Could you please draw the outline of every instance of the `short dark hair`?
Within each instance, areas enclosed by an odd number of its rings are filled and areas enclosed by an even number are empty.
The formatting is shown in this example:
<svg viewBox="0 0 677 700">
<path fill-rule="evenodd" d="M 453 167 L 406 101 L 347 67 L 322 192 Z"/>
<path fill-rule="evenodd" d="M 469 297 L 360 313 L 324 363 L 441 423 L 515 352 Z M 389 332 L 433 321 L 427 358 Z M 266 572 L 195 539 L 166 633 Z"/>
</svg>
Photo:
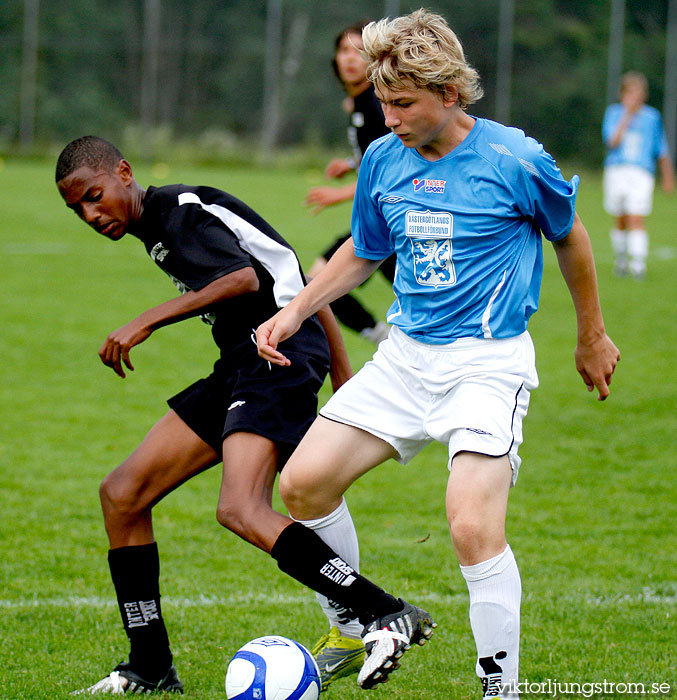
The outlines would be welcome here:
<svg viewBox="0 0 677 700">
<path fill-rule="evenodd" d="M 102 138 L 90 135 L 81 137 L 70 142 L 63 150 L 57 160 L 55 178 L 57 183 L 81 167 L 86 166 L 94 170 L 103 166 L 110 173 L 124 157 L 114 145 Z"/>
</svg>

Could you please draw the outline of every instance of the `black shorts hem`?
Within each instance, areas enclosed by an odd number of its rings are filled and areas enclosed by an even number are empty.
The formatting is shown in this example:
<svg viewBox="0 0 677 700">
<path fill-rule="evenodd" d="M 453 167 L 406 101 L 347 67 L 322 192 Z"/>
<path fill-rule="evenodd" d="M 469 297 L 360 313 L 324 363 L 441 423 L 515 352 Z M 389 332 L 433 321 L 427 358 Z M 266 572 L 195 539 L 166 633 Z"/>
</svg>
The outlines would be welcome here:
<svg viewBox="0 0 677 700">
<path fill-rule="evenodd" d="M 288 353 L 293 358 L 290 368 L 271 365 L 257 357 L 236 370 L 225 372 L 217 366 L 212 374 L 195 382 L 168 400 L 169 407 L 205 442 L 221 455 L 225 437 L 236 432 L 249 432 L 271 440 L 277 446 L 281 465 L 285 463 L 317 415 L 318 401 L 317 396 L 326 375 L 326 364 L 300 353 Z"/>
</svg>

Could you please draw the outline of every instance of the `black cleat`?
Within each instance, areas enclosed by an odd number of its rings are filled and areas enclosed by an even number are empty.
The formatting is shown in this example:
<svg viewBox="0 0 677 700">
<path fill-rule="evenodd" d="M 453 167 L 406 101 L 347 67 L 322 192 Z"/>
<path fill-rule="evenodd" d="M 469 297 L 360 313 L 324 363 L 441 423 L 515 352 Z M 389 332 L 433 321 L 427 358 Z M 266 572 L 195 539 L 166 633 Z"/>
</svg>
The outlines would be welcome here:
<svg viewBox="0 0 677 700">
<path fill-rule="evenodd" d="M 179 679 L 175 666 L 171 665 L 165 676 L 159 681 L 155 682 L 147 681 L 130 669 L 128 662 L 121 662 L 111 673 L 93 686 L 74 692 L 73 695 L 84 694 L 116 694 L 120 695 L 128 693 L 133 694 L 147 694 L 155 692 L 164 692 L 183 693 L 183 685 Z"/>
<path fill-rule="evenodd" d="M 366 656 L 364 664 L 358 676 L 358 685 L 364 689 L 369 689 L 380 683 L 387 681 L 390 673 L 400 666 L 400 659 L 405 651 L 409 650 L 414 643 L 422 645 L 431 637 L 437 624 L 427 612 L 400 599 L 404 607 L 401 611 L 377 619 L 365 626 L 362 635 L 365 644 Z"/>
</svg>

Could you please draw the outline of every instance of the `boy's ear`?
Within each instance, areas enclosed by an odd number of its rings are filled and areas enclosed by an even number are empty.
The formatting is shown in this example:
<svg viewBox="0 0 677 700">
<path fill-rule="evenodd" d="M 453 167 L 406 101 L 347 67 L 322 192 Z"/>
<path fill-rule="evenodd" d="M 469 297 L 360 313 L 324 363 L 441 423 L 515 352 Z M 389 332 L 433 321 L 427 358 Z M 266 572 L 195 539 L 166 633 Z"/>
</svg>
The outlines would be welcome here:
<svg viewBox="0 0 677 700">
<path fill-rule="evenodd" d="M 444 87 L 444 91 L 442 94 L 443 100 L 446 106 L 451 106 L 457 103 L 459 98 L 459 92 L 457 87 L 453 84 L 449 84 Z"/>
<path fill-rule="evenodd" d="M 115 171 L 125 185 L 129 185 L 134 179 L 131 165 L 126 159 L 121 159 L 116 167 Z"/>
</svg>

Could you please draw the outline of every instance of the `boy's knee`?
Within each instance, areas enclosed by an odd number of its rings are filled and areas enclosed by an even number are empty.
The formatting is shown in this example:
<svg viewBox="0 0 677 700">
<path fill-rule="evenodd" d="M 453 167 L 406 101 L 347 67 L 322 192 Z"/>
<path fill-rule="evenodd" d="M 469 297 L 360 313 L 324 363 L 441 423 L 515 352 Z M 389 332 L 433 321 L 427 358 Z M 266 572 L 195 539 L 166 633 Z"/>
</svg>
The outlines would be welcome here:
<svg viewBox="0 0 677 700">
<path fill-rule="evenodd" d="M 216 512 L 216 518 L 219 524 L 251 544 L 269 552 L 272 545 L 270 538 L 270 508 L 261 509 L 250 505 L 224 503 L 220 503 Z"/>
<path fill-rule="evenodd" d="M 296 487 L 294 478 L 283 470 L 279 477 L 278 488 L 280 496 L 287 507 L 289 508 L 289 504 L 297 500 L 299 495 L 298 490 Z"/>
<path fill-rule="evenodd" d="M 134 484 L 124 477 L 119 468 L 105 476 L 98 489 L 104 516 L 115 515 L 133 516 L 145 511 L 150 504 L 146 504 Z"/>
<path fill-rule="evenodd" d="M 479 514 L 469 513 L 461 513 L 449 519 L 450 534 L 454 548 L 462 564 L 478 563 L 500 553 L 505 547 L 505 529 L 504 522 L 495 521 L 489 522 Z"/>
<path fill-rule="evenodd" d="M 217 522 L 222 526 L 237 533 L 240 528 L 238 526 L 241 520 L 236 509 L 232 508 L 229 504 L 222 504 L 220 503 L 217 508 L 216 515 Z"/>
<path fill-rule="evenodd" d="M 297 478 L 292 474 L 285 475 L 284 470 L 280 476 L 279 489 L 280 495 L 290 513 L 294 518 L 301 519 L 306 519 L 314 517 L 308 514 L 315 509 L 311 496 L 311 491 L 305 487 L 302 481 Z"/>
<path fill-rule="evenodd" d="M 99 494 L 102 505 L 104 507 L 114 508 L 122 499 L 122 490 L 120 487 L 119 480 L 113 471 L 105 476 L 99 487 Z"/>
<path fill-rule="evenodd" d="M 477 522 L 471 515 L 457 515 L 449 520 L 449 525 L 452 542 L 457 550 L 462 550 L 471 549 L 476 541 L 481 538 L 481 523 Z"/>
</svg>

